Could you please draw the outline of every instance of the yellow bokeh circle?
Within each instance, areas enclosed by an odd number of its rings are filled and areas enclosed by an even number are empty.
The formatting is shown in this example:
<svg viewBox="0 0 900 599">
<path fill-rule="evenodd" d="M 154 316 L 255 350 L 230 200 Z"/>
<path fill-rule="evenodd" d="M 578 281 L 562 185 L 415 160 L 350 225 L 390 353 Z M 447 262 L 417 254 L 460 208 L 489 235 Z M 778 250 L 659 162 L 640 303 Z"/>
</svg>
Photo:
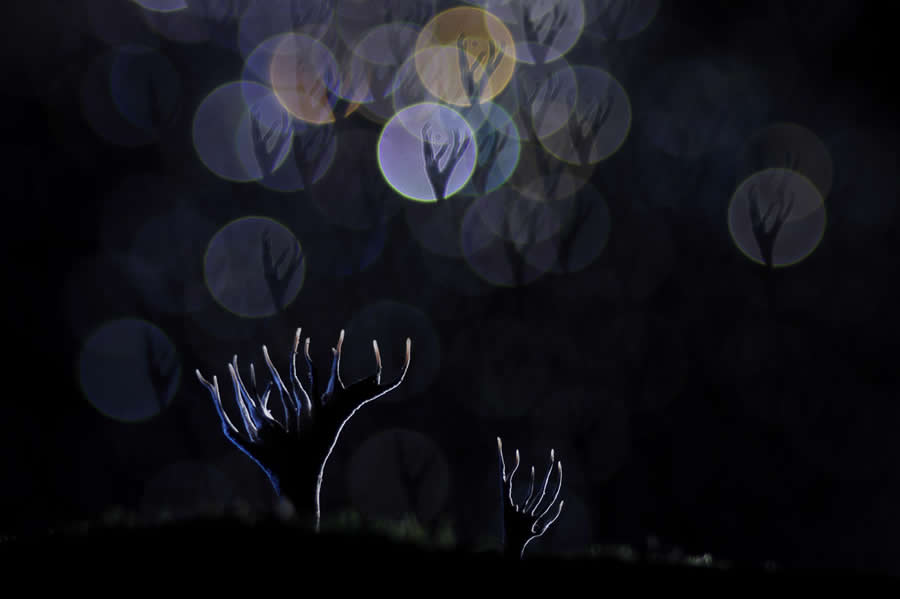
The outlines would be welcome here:
<svg viewBox="0 0 900 599">
<path fill-rule="evenodd" d="M 462 41 L 466 64 L 473 72 L 474 81 L 482 88 L 478 98 L 479 103 L 491 100 L 507 86 L 513 75 L 516 63 L 515 44 L 511 33 L 504 23 L 494 15 L 482 9 L 473 7 L 456 7 L 439 13 L 426 24 L 418 36 L 415 49 L 416 69 L 421 81 L 428 91 L 443 102 L 458 106 L 471 106 L 471 102 L 463 81 L 458 44 Z M 481 81 L 491 60 L 492 49 L 495 64 L 489 77 L 482 85 Z"/>
</svg>

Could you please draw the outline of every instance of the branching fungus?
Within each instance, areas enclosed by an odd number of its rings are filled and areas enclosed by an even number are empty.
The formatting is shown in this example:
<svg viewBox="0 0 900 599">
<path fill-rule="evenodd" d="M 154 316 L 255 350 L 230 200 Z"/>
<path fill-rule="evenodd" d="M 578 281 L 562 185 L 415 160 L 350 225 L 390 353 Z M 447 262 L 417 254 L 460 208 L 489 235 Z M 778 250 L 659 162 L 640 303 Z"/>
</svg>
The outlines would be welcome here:
<svg viewBox="0 0 900 599">
<path fill-rule="evenodd" d="M 336 348 L 332 348 L 333 356 L 329 378 L 323 392 L 318 394 L 318 381 L 309 353 L 309 337 L 304 342 L 304 353 L 308 370 L 307 388 L 302 385 L 297 375 L 296 362 L 301 332 L 299 328 L 295 334 L 289 367 L 290 389 L 286 386 L 271 360 L 265 345 L 261 348 L 271 377 L 262 394 L 258 393 L 254 365 L 250 365 L 250 390 L 241 379 L 236 355 L 228 366 L 246 437 L 234 425 L 224 409 L 217 379 L 214 375 L 211 383 L 197 370 L 196 375 L 212 396 L 226 438 L 259 465 L 268 477 L 278 495 L 289 500 L 301 516 L 312 517 L 314 528 L 318 530 L 320 515 L 320 495 L 325 465 L 345 424 L 361 406 L 384 395 L 399 386 L 406 374 L 410 362 L 411 340 L 407 337 L 405 361 L 400 376 L 387 385 L 381 382 L 382 363 L 377 341 L 372 340 L 377 368 L 375 373 L 348 386 L 343 383 L 340 374 L 340 359 L 344 333 L 342 329 Z M 278 393 L 283 412 L 281 419 L 275 417 L 268 407 L 273 384 Z"/>
<path fill-rule="evenodd" d="M 565 502 L 560 499 L 555 515 L 550 518 L 546 517 L 558 499 L 562 483 L 562 462 L 556 460 L 554 449 L 550 453 L 550 463 L 539 493 L 535 493 L 535 469 L 532 465 L 528 493 L 521 505 L 515 502 L 512 494 L 513 478 L 520 464 L 520 455 L 517 449 L 515 453 L 515 465 L 507 477 L 501 438 L 497 437 L 497 443 L 500 461 L 500 470 L 503 493 L 504 553 L 507 558 L 522 559 L 527 545 L 534 539 L 542 536 L 559 517 Z M 556 489 L 550 502 L 541 511 L 541 505 L 544 501 L 550 477 L 554 469 L 554 463 L 559 474 Z"/>
</svg>

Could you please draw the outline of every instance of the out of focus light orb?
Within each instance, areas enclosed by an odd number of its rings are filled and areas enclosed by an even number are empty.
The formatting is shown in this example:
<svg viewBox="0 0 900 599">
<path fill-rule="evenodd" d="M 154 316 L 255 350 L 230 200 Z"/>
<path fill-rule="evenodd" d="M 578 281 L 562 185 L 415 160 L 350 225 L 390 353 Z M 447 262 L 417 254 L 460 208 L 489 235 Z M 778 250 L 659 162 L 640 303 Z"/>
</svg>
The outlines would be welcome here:
<svg viewBox="0 0 900 599">
<path fill-rule="evenodd" d="M 238 32 L 238 45 L 242 55 L 246 56 L 264 40 L 278 34 L 293 33 L 318 39 L 324 36 L 329 29 L 333 18 L 333 0 L 254 0 L 241 15 Z"/>
<path fill-rule="evenodd" d="M 223 227 L 209 242 L 204 262 L 204 275 L 207 287 L 215 300 L 227 310 L 242 317 L 255 318 L 271 316 L 287 307 L 294 299 L 303 285 L 306 269 L 306 259 L 299 242 L 287 227 L 269 218 L 251 216 L 236 220 Z"/>
<path fill-rule="evenodd" d="M 491 192 L 505 183 L 515 170 L 518 163 L 521 144 L 518 130 L 513 120 L 501 107 L 485 102 L 481 107 L 491 106 L 484 111 L 487 115 L 487 120 L 476 131 L 478 154 L 477 166 L 469 183 L 463 192 L 472 195 L 480 195 Z"/>
<path fill-rule="evenodd" d="M 431 19 L 437 11 L 437 5 L 443 0 L 379 0 L 375 3 L 371 0 L 339 0 L 335 9 L 335 29 L 340 37 L 348 47 L 352 47 L 373 30 L 386 25 L 398 25 L 405 24 L 414 27 L 417 34 L 424 23 Z"/>
<path fill-rule="evenodd" d="M 434 57 L 433 49 L 428 48 L 409 57 L 395 70 L 391 90 L 391 99 L 392 111 L 386 115 L 386 121 L 395 113 L 414 105 L 424 103 L 435 103 L 444 104 L 445 102 L 424 84 L 420 72 L 423 53 Z M 454 107 L 469 123 L 473 130 L 477 130 L 485 121 L 487 114 L 480 104 L 473 106 L 458 106 Z M 387 102 L 381 101 L 366 106 L 378 115 L 384 116 Z M 441 77 L 442 66 L 438 63 L 431 61 L 426 58 L 428 64 L 425 68 L 434 70 L 434 76 Z"/>
<path fill-rule="evenodd" d="M 352 52 L 344 52 L 338 59 L 340 74 L 336 81 L 329 82 L 328 90 L 335 96 L 353 105 L 359 105 L 373 102 L 375 98 L 371 85 L 371 81 L 373 68 L 371 63 L 364 58 Z M 349 106 L 347 112 L 343 116 L 348 116 L 352 111 Z"/>
<path fill-rule="evenodd" d="M 188 7 L 186 0 L 130 0 L 146 10 L 158 12 L 170 12 L 182 10 Z"/>
<path fill-rule="evenodd" d="M 495 65 L 494 71 L 484 85 L 479 98 L 479 102 L 490 100 L 502 91 L 508 84 L 514 72 L 516 60 L 515 42 L 508 28 L 495 16 L 481 9 L 463 6 L 449 9 L 438 14 L 426 24 L 420 33 L 415 46 L 416 66 L 421 81 L 429 91 L 443 102 L 460 106 L 470 106 L 471 102 L 463 85 L 458 44 L 463 35 L 465 59 L 470 68 L 474 66 L 473 79 L 480 85 L 493 46 Z"/>
<path fill-rule="evenodd" d="M 353 53 L 365 59 L 373 64 L 397 67 L 401 64 L 412 54 L 419 32 L 419 28 L 409 23 L 395 22 L 389 22 L 373 27 L 366 32 L 352 48 Z"/>
<path fill-rule="evenodd" d="M 570 273 L 582 270 L 596 260 L 605 250 L 611 230 L 611 218 L 607 202 L 595 187 L 589 184 L 576 193 L 555 203 L 554 207 L 559 213 L 563 223 L 558 240 L 558 270 Z"/>
<path fill-rule="evenodd" d="M 497 286 L 520 286 L 529 284 L 553 268 L 556 261 L 556 246 L 554 238 L 561 224 L 558 216 L 549 203 L 537 201 L 523 196 L 510 187 L 501 187 L 493 192 L 477 199 L 468 209 L 461 225 L 461 248 L 466 261 L 472 270 L 485 281 Z"/>
<path fill-rule="evenodd" d="M 589 165 L 607 159 L 619 149 L 626 139 L 630 131 L 632 116 L 631 106 L 627 93 L 620 83 L 607 72 L 599 68 L 579 66 L 573 68 L 577 81 L 576 102 L 565 126 L 555 133 L 539 140 L 548 152 L 563 161 L 578 165 Z"/>
<path fill-rule="evenodd" d="M 108 418 L 124 422 L 145 421 L 159 414 L 173 399 L 180 380 L 181 366 L 175 346 L 162 330 L 150 323 L 142 320 L 127 318 L 106 322 L 88 338 L 81 349 L 78 365 L 79 378 L 82 390 L 91 404 Z"/>
<path fill-rule="evenodd" d="M 751 176 L 740 185 L 733 195 L 728 212 L 729 228 L 734 242 L 743 254 L 755 262 L 765 264 L 754 232 L 751 214 L 751 198 L 755 198 L 766 231 L 771 231 L 775 218 L 781 208 L 793 201 L 793 206 L 774 240 L 772 260 L 775 267 L 782 267 L 799 263 L 813 252 L 823 238 L 826 222 L 826 212 L 823 199 L 818 189 L 809 179 L 798 173 L 784 169 L 766 169 Z"/>
<path fill-rule="evenodd" d="M 545 150 L 538 144 L 523 144 L 518 165 L 509 181 L 509 185 L 525 196 L 537 201 L 554 201 L 569 197 L 586 185 L 596 167 L 593 163 L 580 166 L 559 161 L 554 156 L 548 156 Z"/>
<path fill-rule="evenodd" d="M 833 175 L 833 165 L 830 153 L 824 142 L 813 132 L 799 124 L 791 123 L 774 123 L 756 132 L 744 148 L 741 164 L 741 175 L 746 177 L 766 168 L 779 168 L 791 170 L 805 176 L 817 187 L 823 198 L 827 198 L 831 190 Z"/>
<path fill-rule="evenodd" d="M 132 124 L 143 129 L 157 130 L 174 115 L 180 98 L 181 84 L 178 74 L 170 61 L 155 50 L 144 46 L 131 45 L 118 48 L 112 62 L 110 76 L 110 89 L 113 100 L 120 113 Z"/>
<path fill-rule="evenodd" d="M 464 187 L 472 175 L 477 158 L 477 145 L 472 129 L 463 117 L 448 107 L 433 103 L 423 103 L 408 107 L 395 115 L 383 128 L 377 147 L 378 162 L 383 176 L 389 185 L 401 195 L 412 200 L 434 203 L 437 199 L 426 172 L 423 131 L 430 131 L 435 155 L 441 168 L 449 168 L 448 162 L 453 151 L 453 136 L 455 132 L 460 145 L 467 144 L 458 162 L 449 174 L 446 196 L 448 198 Z"/>
<path fill-rule="evenodd" d="M 431 103 L 441 103 L 439 99 L 424 85 L 418 71 L 416 55 L 412 55 L 396 68 L 391 85 L 391 103 L 392 109 L 385 120 L 389 120 L 394 114 L 414 105 L 426 102 Z M 383 109 L 379 112 L 384 115 Z M 377 108 L 377 103 L 373 107 Z"/>
<path fill-rule="evenodd" d="M 263 174 L 256 162 L 246 154 L 253 154 L 252 136 L 252 122 L 248 105 L 252 106 L 258 101 L 271 93 L 269 89 L 257 83 L 238 81 L 224 84 L 211 92 L 200 104 L 195 113 L 192 129 L 194 147 L 201 161 L 211 171 L 218 176 L 229 181 L 244 182 L 259 179 Z"/>
<path fill-rule="evenodd" d="M 237 128 L 237 137 L 235 141 L 241 163 L 249 173 L 257 175 L 255 179 L 263 179 L 280 169 L 292 148 L 295 126 L 292 118 L 280 103 L 273 92 L 260 90 L 258 85 L 244 83 L 245 95 L 248 99 L 248 109 L 242 116 Z"/>
<path fill-rule="evenodd" d="M 394 91 L 398 71 L 411 55 L 419 30 L 412 25 L 401 23 L 387 23 L 370 29 L 352 49 L 353 54 L 367 62 L 369 91 L 372 97 L 364 114 L 373 115 L 380 124 L 386 122 L 393 113 L 390 98 Z M 412 63 L 412 72 L 416 71 Z"/>
<path fill-rule="evenodd" d="M 267 171 L 257 183 L 269 189 L 281 192 L 290 192 L 309 188 L 325 176 L 332 166 L 338 147 L 338 137 L 335 133 L 333 125 L 307 125 L 294 121 L 291 137 L 292 143 L 288 145 L 288 152 L 274 170 Z"/>
<path fill-rule="evenodd" d="M 114 51 L 100 56 L 90 64 L 83 76 L 79 95 L 82 114 L 92 130 L 106 142 L 123 147 L 137 147 L 158 141 L 159 129 L 150 125 L 154 120 L 151 116 L 151 110 L 158 110 L 160 105 L 159 98 L 151 99 L 156 93 L 167 98 L 172 92 L 163 88 L 156 88 L 157 83 L 152 79 L 145 79 L 139 90 L 131 89 L 117 100 L 113 97 L 112 74 L 118 53 Z M 159 109 L 160 122 L 169 116 Z M 145 99 L 139 98 L 141 93 L 145 94 Z"/>
<path fill-rule="evenodd" d="M 292 34 L 283 37 L 274 51 L 270 67 L 270 80 L 276 95 L 283 106 L 297 119 L 312 124 L 322 124 L 334 122 L 335 117 L 332 111 L 336 98 L 330 94 L 330 90 L 340 88 L 341 75 L 338 65 L 328 47 L 321 42 L 307 35 Z"/>
<path fill-rule="evenodd" d="M 563 56 L 576 44 L 582 33 L 585 21 L 585 3 L 581 0 L 487 0 L 483 4 L 486 10 L 497 17 L 509 30 L 516 41 L 515 52 L 517 61 L 528 64 L 543 64 L 555 61 Z M 493 35 L 503 35 L 495 30 L 495 21 L 487 20 L 487 26 Z"/>
<path fill-rule="evenodd" d="M 284 33 L 265 39 L 249 53 L 244 62 L 244 66 L 242 72 L 242 79 L 246 81 L 259 83 L 268 87 L 272 87 L 271 74 L 271 64 L 281 43 L 286 39 L 291 37 L 293 33 Z"/>
<path fill-rule="evenodd" d="M 660 5 L 660 0 L 631 0 L 624 2 L 617 0 L 591 0 L 584 2 L 586 27 L 585 33 L 602 41 L 623 41 L 636 36 L 647 28 L 658 12 Z"/>
<path fill-rule="evenodd" d="M 477 199 L 469 209 L 488 229 L 491 233 L 521 248 L 531 244 L 546 241 L 558 233 L 562 224 L 558 210 L 553 202 L 545 202 L 529 199 L 510 187 L 503 187 Z"/>
<path fill-rule="evenodd" d="M 576 72 L 564 58 L 549 65 L 523 66 L 517 69 L 512 85 L 516 88 L 516 93 L 522 105 L 516 116 L 522 129 L 529 132 L 529 137 L 537 137 L 533 141 L 545 138 L 565 127 L 572 115 L 578 99 L 578 83 Z"/>
</svg>

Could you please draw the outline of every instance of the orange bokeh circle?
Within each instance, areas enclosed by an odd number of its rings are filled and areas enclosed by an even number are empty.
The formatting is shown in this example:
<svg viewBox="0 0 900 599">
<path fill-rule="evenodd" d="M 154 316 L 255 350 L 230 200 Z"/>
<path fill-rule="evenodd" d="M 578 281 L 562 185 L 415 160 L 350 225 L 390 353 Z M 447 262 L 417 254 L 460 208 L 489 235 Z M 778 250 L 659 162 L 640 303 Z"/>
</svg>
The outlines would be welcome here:
<svg viewBox="0 0 900 599">
<path fill-rule="evenodd" d="M 328 47 L 308 35 L 294 34 L 285 36 L 273 53 L 269 69 L 270 78 L 273 90 L 280 104 L 295 118 L 308 123 L 318 125 L 332 123 L 339 117 L 346 117 L 359 107 L 359 103 L 350 103 L 344 114 L 335 115 L 332 109 L 327 79 L 332 78 L 331 86 L 339 85 L 340 75 L 339 67 Z"/>
<path fill-rule="evenodd" d="M 416 70 L 423 84 L 429 92 L 445 103 L 460 106 L 471 106 L 470 101 L 463 84 L 457 44 L 460 35 L 464 36 L 465 44 L 464 48 L 467 64 L 474 68 L 473 77 L 477 83 L 484 75 L 492 43 L 494 48 L 497 64 L 478 97 L 479 103 L 490 100 L 504 90 L 512 78 L 516 63 L 515 43 L 509 30 L 501 20 L 485 10 L 473 7 L 455 7 L 439 13 L 424 26 L 417 39 L 415 50 Z"/>
</svg>

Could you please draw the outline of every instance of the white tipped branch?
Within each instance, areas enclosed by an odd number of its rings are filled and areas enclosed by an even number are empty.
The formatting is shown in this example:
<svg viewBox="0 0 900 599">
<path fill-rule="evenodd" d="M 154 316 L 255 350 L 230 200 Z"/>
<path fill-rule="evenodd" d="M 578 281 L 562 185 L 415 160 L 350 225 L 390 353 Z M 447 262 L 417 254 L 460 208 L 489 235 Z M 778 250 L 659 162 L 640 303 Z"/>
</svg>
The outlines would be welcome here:
<svg viewBox="0 0 900 599">
<path fill-rule="evenodd" d="M 296 363 L 296 357 L 298 352 L 302 329 L 298 328 L 295 334 L 290 357 L 289 370 L 289 375 L 292 385 L 292 396 L 297 414 L 298 422 L 302 414 L 309 417 L 312 410 L 312 403 L 309 395 L 301 383 L 297 374 Z M 307 337 L 306 346 L 308 348 L 309 339 Z"/>
<path fill-rule="evenodd" d="M 377 340 L 373 339 L 373 349 L 376 361 L 376 371 L 375 378 L 376 384 L 380 384 L 381 380 L 382 366 L 382 362 Z"/>
<path fill-rule="evenodd" d="M 533 464 L 530 469 L 530 478 L 527 496 L 526 497 L 522 504 L 522 511 L 525 510 L 528 503 L 531 499 L 533 495 L 534 490 L 535 474 L 535 469 Z M 519 506 L 517 505 L 517 510 L 519 510 Z"/>
<path fill-rule="evenodd" d="M 339 337 L 335 351 L 335 375 L 337 383 L 344 389 L 344 384 L 341 378 L 340 369 L 340 362 L 343 342 L 345 337 L 345 331 L 343 328 L 340 332 Z"/>
<path fill-rule="evenodd" d="M 282 404 L 285 418 L 285 428 L 289 430 L 290 426 L 289 424 L 291 419 L 287 401 L 286 401 L 284 397 L 286 393 L 290 398 L 290 393 L 282 380 L 269 355 L 266 345 L 262 345 L 262 350 L 267 367 L 279 393 L 279 398 Z"/>
<path fill-rule="evenodd" d="M 331 368 L 328 381 L 325 392 L 322 399 L 332 397 L 335 393 L 336 389 L 344 390 L 345 388 L 340 375 L 340 363 L 341 351 L 345 332 L 342 328 L 340 332 L 338 341 L 335 347 L 332 348 L 332 355 L 333 353 Z"/>
<path fill-rule="evenodd" d="M 252 408 L 257 408 L 256 403 L 250 395 L 240 376 L 238 364 L 238 359 L 237 355 L 233 355 L 232 364 L 240 384 L 240 388 L 242 392 L 245 397 L 245 399 Z"/>
<path fill-rule="evenodd" d="M 506 483 L 507 481 L 506 471 L 501 438 L 498 435 L 497 439 L 497 443 L 500 462 L 501 470 L 501 476 L 502 482 Z"/>
<path fill-rule="evenodd" d="M 518 449 L 516 449 L 515 454 L 515 464 L 509 475 L 508 486 L 508 495 L 511 506 L 512 504 L 518 512 L 518 507 L 515 503 L 512 496 L 513 482 L 514 476 L 520 464 L 520 453 Z"/>
<path fill-rule="evenodd" d="M 248 408 L 243 399 L 239 385 L 238 379 L 233 365 L 228 363 L 228 368 L 232 379 L 234 391 L 244 426 L 251 440 L 251 441 L 258 441 L 258 431 L 249 412 Z"/>
<path fill-rule="evenodd" d="M 564 504 L 564 500 L 561 500 L 558 505 L 558 508 L 556 514 L 550 520 L 543 524 L 540 531 L 537 536 L 543 535 L 549 528 L 559 517 L 562 511 Z"/>
<path fill-rule="evenodd" d="M 207 389 L 213 397 L 215 408 L 222 423 L 223 431 L 227 434 L 231 432 L 239 435 L 239 431 L 231 421 L 224 409 L 222 402 L 218 384 L 217 377 L 213 375 L 213 383 L 211 383 L 204 378 L 197 368 L 195 372 L 198 379 Z"/>
<path fill-rule="evenodd" d="M 562 477 L 563 473 L 561 460 L 557 465 L 559 476 L 556 490 L 553 496 L 553 498 L 538 518 L 543 518 L 552 507 L 557 500 L 561 489 L 562 483 Z"/>
<path fill-rule="evenodd" d="M 254 389 L 254 395 L 251 394 L 242 379 L 237 361 L 236 354 L 233 358 L 233 365 L 237 378 L 240 389 L 241 395 L 249 407 L 249 413 L 257 429 L 261 427 L 263 418 L 271 421 L 276 422 L 269 411 L 266 405 L 256 391 L 255 384 L 255 379 L 252 362 L 251 365 L 251 375 L 253 378 L 252 382 Z M 253 395 L 256 396 L 254 401 Z"/>
<path fill-rule="evenodd" d="M 555 459 L 555 453 L 554 449 L 551 449 L 550 454 L 550 464 L 543 480 L 540 495 L 534 499 L 533 503 L 527 506 L 526 509 L 530 511 L 532 516 L 534 515 L 545 496 L 548 483 L 552 472 Z"/>
</svg>

